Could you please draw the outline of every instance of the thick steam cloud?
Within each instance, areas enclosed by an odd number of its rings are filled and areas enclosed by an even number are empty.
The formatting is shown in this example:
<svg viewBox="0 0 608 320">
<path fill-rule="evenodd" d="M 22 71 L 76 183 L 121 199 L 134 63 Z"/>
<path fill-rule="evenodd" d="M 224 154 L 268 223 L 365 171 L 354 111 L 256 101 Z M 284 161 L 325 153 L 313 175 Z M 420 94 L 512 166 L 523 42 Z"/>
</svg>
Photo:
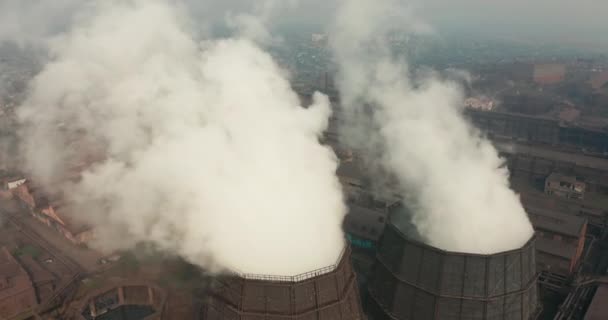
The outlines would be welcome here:
<svg viewBox="0 0 608 320">
<path fill-rule="evenodd" d="M 29 96 L 20 109 L 20 118 L 26 128 L 24 136 L 27 166 L 37 180 L 49 189 L 60 190 L 72 213 L 80 220 L 95 225 L 98 245 L 105 249 L 128 248 L 139 242 L 152 242 L 160 248 L 181 255 L 192 262 L 211 269 L 224 268 L 250 273 L 293 275 L 335 263 L 343 246 L 341 223 L 345 211 L 340 187 L 335 175 L 336 159 L 332 151 L 318 142 L 319 136 L 326 126 L 330 112 L 328 98 L 316 93 L 312 106 L 302 108 L 285 75 L 270 56 L 249 40 L 241 38 L 196 42 L 184 22 L 189 18 L 167 0 L 136 0 L 132 1 L 99 1 L 88 17 L 52 42 L 52 60 L 32 82 Z M 82 177 L 67 184 L 66 178 L 73 174 L 77 167 Z"/>
<path fill-rule="evenodd" d="M 350 144 L 374 149 L 379 143 L 383 146 L 382 157 L 370 160 L 378 162 L 397 178 L 400 190 L 413 210 L 413 222 L 421 236 L 432 245 L 451 251 L 488 254 L 519 248 L 531 238 L 533 230 L 517 195 L 509 189 L 508 172 L 493 146 L 468 124 L 461 114 L 462 96 L 459 86 L 432 74 L 413 78 L 407 64 L 393 55 L 387 40 L 393 31 L 406 32 L 427 32 L 431 30 L 402 8 L 398 8 L 393 1 L 368 1 L 348 0 L 343 3 L 333 29 L 332 46 L 340 71 L 339 83 L 343 104 L 352 127 L 365 122 L 359 121 L 368 105 L 373 107 L 373 126 L 379 130 L 357 127 L 373 137 L 352 142 L 353 138 L 366 136 L 351 134 L 346 137 Z"/>
</svg>

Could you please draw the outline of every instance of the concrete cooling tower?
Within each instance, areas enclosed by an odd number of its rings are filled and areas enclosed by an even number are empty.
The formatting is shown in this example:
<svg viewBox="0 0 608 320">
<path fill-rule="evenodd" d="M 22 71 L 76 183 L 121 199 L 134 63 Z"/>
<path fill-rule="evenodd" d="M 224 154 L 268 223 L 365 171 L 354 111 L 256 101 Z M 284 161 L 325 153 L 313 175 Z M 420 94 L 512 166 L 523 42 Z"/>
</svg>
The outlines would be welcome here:
<svg viewBox="0 0 608 320">
<path fill-rule="evenodd" d="M 394 223 L 390 223 L 386 229 L 378 250 L 376 262 L 369 288 L 368 302 L 370 319 L 379 320 L 387 319 L 406 320 L 529 320 L 537 318 L 540 310 L 537 294 L 537 276 L 535 264 L 535 238 L 531 239 L 521 248 L 507 252 L 489 255 L 458 253 L 444 251 L 411 239 Z"/>
<path fill-rule="evenodd" d="M 348 247 L 335 265 L 292 277 L 282 277 L 262 275 L 241 275 L 216 279 L 210 294 L 204 304 L 201 319 L 206 320 L 261 320 L 265 319 L 282 320 L 350 320 L 366 319 L 361 308 L 359 292 L 357 287 L 356 278 L 350 260 L 350 251 Z"/>
</svg>

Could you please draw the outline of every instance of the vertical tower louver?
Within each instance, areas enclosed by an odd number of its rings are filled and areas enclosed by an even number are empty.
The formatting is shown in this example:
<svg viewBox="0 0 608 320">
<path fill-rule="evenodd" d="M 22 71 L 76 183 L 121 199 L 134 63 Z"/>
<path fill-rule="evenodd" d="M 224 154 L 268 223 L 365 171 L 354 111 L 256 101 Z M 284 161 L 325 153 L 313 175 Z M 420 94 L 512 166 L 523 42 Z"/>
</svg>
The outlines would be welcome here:
<svg viewBox="0 0 608 320">
<path fill-rule="evenodd" d="M 283 277 L 263 275 L 241 275 L 216 279 L 210 294 L 203 305 L 202 320 L 262 320 L 266 319 L 281 320 L 349 320 L 366 319 L 362 312 L 355 274 L 352 268 L 350 260 L 350 249 L 347 248 L 335 265 L 292 277 Z"/>
<path fill-rule="evenodd" d="M 375 320 L 387 319 L 410 320 L 524 320 L 536 319 L 540 308 L 537 295 L 537 277 L 535 261 L 535 242 L 534 237 L 521 248 L 507 252 L 487 255 L 447 252 L 410 239 L 393 224 L 389 224 L 381 241 L 369 289 L 369 314 Z"/>
</svg>

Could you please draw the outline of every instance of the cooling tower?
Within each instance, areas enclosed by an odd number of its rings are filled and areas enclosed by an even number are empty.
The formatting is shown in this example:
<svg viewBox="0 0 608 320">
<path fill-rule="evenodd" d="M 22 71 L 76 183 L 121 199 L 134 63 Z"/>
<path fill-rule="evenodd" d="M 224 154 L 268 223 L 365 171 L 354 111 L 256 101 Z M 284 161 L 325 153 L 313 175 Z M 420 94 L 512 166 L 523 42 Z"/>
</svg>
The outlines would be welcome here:
<svg viewBox="0 0 608 320">
<path fill-rule="evenodd" d="M 266 319 L 279 320 L 349 320 L 366 319 L 362 312 L 355 274 L 352 268 L 350 260 L 350 250 L 348 247 L 335 265 L 292 277 L 283 277 L 260 275 L 241 275 L 216 279 L 210 294 L 204 304 L 201 319 L 206 320 L 262 320 Z"/>
<path fill-rule="evenodd" d="M 370 282 L 368 303 L 370 319 L 379 320 L 387 319 L 408 320 L 525 320 L 536 319 L 540 310 L 537 295 L 537 276 L 535 264 L 535 238 L 530 239 L 521 249 L 490 255 L 483 255 L 447 252 L 408 238 L 395 224 L 391 223 L 387 227 L 379 248 L 372 278 Z"/>
</svg>

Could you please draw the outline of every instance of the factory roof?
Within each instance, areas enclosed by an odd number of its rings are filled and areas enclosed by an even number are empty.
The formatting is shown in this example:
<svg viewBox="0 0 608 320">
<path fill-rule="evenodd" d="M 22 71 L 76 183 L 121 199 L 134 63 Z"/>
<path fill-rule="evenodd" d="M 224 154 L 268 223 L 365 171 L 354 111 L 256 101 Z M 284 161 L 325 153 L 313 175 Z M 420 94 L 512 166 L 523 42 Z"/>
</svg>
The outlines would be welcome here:
<svg viewBox="0 0 608 320">
<path fill-rule="evenodd" d="M 477 109 L 467 108 L 466 113 L 473 115 L 483 115 L 501 119 L 508 118 L 517 118 L 517 120 L 526 121 L 539 121 L 549 124 L 553 124 L 557 127 L 574 128 L 578 128 L 594 132 L 605 133 L 608 128 L 608 118 L 579 115 L 571 119 L 572 122 L 567 121 L 569 117 L 566 113 L 565 116 L 565 120 L 560 117 L 565 115 L 561 113 L 562 109 L 558 108 L 553 109 L 548 112 L 540 114 L 527 114 L 514 112 L 498 111 L 486 111 Z"/>
<path fill-rule="evenodd" d="M 608 300 L 608 285 L 602 283 L 598 288 L 590 305 L 586 313 L 584 320 L 603 320 L 608 319 L 608 306 L 606 303 Z"/>
<path fill-rule="evenodd" d="M 569 260 L 573 259 L 575 256 L 577 248 L 576 245 L 568 245 L 564 244 L 564 242 L 548 238 L 542 237 L 538 237 L 536 241 L 536 248 L 538 252 L 544 253 L 561 258 Z"/>
<path fill-rule="evenodd" d="M 552 208 L 551 210 L 559 208 L 559 212 L 572 215 L 583 214 L 586 216 L 590 216 L 594 218 L 600 218 L 604 217 L 604 210 L 598 207 L 581 204 L 575 200 L 548 195 L 540 192 L 525 192 L 520 195 L 522 203 L 526 206 L 530 206 L 534 207 L 539 206 L 545 208 Z"/>
<path fill-rule="evenodd" d="M 573 237 L 579 237 L 582 229 L 587 222 L 585 218 L 558 212 L 554 210 L 548 210 L 530 206 L 526 206 L 525 208 L 535 229 L 540 229 L 551 232 Z"/>
<path fill-rule="evenodd" d="M 539 146 L 531 146 L 510 142 L 493 142 L 498 151 L 510 154 L 523 154 L 541 158 L 554 160 L 567 163 L 573 163 L 579 166 L 584 167 L 601 170 L 608 171 L 608 160 L 579 154 L 575 154 Z"/>
<path fill-rule="evenodd" d="M 583 184 L 585 183 L 579 180 L 578 180 L 576 176 L 567 175 L 557 172 L 553 172 L 555 173 L 550 174 L 548 178 L 548 180 L 555 181 L 561 181 L 573 183 L 579 183 Z"/>
<path fill-rule="evenodd" d="M 68 231 L 74 235 L 76 235 L 91 229 L 91 227 L 73 219 L 70 215 L 65 213 L 65 204 L 63 200 L 60 196 L 50 196 L 40 187 L 34 184 L 29 179 L 26 183 L 27 190 L 33 198 L 35 205 L 35 209 L 51 218 L 65 227 Z"/>
</svg>

